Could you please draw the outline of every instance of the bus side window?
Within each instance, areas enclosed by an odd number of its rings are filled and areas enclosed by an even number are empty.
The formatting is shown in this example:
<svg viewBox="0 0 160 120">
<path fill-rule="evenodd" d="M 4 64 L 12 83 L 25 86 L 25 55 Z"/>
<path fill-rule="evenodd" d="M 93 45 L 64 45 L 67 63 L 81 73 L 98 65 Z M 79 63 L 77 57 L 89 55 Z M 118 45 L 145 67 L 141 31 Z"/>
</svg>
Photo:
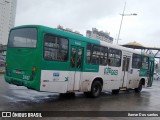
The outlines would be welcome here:
<svg viewBox="0 0 160 120">
<path fill-rule="evenodd" d="M 92 62 L 91 60 L 92 64 L 103 65 L 107 65 L 108 50 L 108 48 L 106 47 L 95 45 L 94 44 L 92 51 L 92 56 L 91 54 L 92 58 L 91 56 L 92 60 L 91 58 Z"/>
<path fill-rule="evenodd" d="M 100 49 L 100 65 L 107 65 L 107 61 L 108 53 L 108 48 L 106 47 L 101 46 Z"/>
<path fill-rule="evenodd" d="M 86 56 L 86 62 L 87 64 L 91 63 L 91 49 L 92 45 L 88 43 L 87 45 Z"/>
<path fill-rule="evenodd" d="M 121 58 L 122 54 L 121 50 L 117 50 L 117 49 L 110 48 L 109 51 L 109 59 L 108 57 L 109 61 L 108 60 L 109 63 L 108 64 L 109 66 L 120 67 L 121 65 Z"/>
<path fill-rule="evenodd" d="M 99 57 L 100 53 L 100 46 L 95 45 L 93 46 L 92 57 L 92 64 L 96 64 L 96 65 L 100 64 L 100 57 L 99 59 L 100 55 Z"/>
<path fill-rule="evenodd" d="M 77 68 L 81 68 L 82 58 L 82 49 L 80 48 L 78 52 L 77 64 Z"/>
<path fill-rule="evenodd" d="M 59 61 L 67 61 L 68 57 L 67 58 L 68 54 L 68 39 L 61 37 L 49 34 L 46 34 L 44 38 L 44 59 L 48 60 Z"/>
<path fill-rule="evenodd" d="M 71 68 L 74 68 L 75 66 L 76 53 L 76 48 L 72 48 L 71 59 L 70 57 L 71 65 L 70 63 Z"/>
<path fill-rule="evenodd" d="M 132 61 L 132 68 L 139 69 L 140 69 L 142 65 L 141 60 L 141 56 L 137 54 L 133 54 Z"/>
<path fill-rule="evenodd" d="M 146 56 L 142 56 L 142 68 L 144 69 L 148 69 L 148 64 L 149 58 Z"/>
</svg>

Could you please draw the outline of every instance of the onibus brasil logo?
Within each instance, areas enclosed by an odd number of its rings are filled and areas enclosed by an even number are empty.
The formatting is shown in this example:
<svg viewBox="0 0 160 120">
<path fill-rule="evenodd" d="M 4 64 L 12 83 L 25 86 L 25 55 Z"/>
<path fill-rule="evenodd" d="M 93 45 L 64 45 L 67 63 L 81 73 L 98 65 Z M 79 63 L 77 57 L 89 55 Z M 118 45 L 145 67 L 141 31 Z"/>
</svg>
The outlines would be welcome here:
<svg viewBox="0 0 160 120">
<path fill-rule="evenodd" d="M 108 67 L 104 69 L 104 74 L 107 75 L 118 75 L 118 70 L 113 70 L 112 68 Z"/>
</svg>

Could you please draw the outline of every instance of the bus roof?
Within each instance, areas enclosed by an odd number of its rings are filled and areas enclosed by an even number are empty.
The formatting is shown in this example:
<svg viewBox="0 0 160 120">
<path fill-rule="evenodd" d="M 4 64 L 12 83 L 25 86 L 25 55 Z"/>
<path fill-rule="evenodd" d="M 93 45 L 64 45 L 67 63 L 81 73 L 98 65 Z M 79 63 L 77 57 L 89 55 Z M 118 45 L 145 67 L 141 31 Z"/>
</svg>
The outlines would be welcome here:
<svg viewBox="0 0 160 120">
<path fill-rule="evenodd" d="M 14 29 L 22 28 L 27 27 L 25 28 L 30 27 L 35 27 L 39 28 L 43 31 L 49 33 L 54 34 L 68 38 L 74 39 L 86 42 L 95 44 L 99 44 L 97 45 L 101 44 L 110 48 L 114 48 L 119 49 L 123 51 L 134 53 L 138 54 L 142 54 L 146 56 L 148 56 L 148 54 L 143 52 L 143 53 L 140 51 L 136 51 L 135 49 L 127 48 L 122 46 L 109 43 L 107 43 L 107 42 L 96 39 L 90 38 L 85 37 L 74 33 L 62 30 L 56 28 L 52 28 L 40 25 L 21 25 L 23 26 L 18 26 L 11 29 L 11 30 Z"/>
</svg>

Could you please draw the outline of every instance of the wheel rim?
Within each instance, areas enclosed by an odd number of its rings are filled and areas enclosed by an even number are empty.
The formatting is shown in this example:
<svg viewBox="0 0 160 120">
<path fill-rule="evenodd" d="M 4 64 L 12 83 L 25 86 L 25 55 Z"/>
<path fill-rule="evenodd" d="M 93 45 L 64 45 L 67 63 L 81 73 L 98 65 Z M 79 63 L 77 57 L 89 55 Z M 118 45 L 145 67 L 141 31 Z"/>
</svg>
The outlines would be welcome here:
<svg viewBox="0 0 160 120">
<path fill-rule="evenodd" d="M 99 90 L 98 84 L 97 86 L 96 84 L 93 90 L 94 90 L 94 93 L 97 93 Z"/>
<path fill-rule="evenodd" d="M 93 94 L 96 96 L 98 96 L 100 90 L 99 85 L 95 85 L 93 89 Z"/>
</svg>

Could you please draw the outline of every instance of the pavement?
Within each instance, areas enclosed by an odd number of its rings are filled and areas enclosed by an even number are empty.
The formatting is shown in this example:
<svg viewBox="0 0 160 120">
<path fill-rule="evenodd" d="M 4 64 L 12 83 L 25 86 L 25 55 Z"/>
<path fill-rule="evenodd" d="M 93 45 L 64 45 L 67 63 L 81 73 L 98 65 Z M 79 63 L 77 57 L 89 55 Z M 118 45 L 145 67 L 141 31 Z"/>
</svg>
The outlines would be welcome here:
<svg viewBox="0 0 160 120">
<path fill-rule="evenodd" d="M 102 94 L 100 97 L 95 99 L 91 98 L 87 98 L 82 94 L 84 93 L 76 93 L 75 97 L 67 96 L 62 96 L 56 93 L 37 92 L 37 91 L 30 90 L 24 87 L 20 87 L 6 83 L 4 80 L 4 76 L 0 74 L 0 111 L 160 111 L 160 82 L 159 80 L 155 80 L 152 87 L 148 88 L 143 88 L 142 92 L 139 94 L 134 93 L 134 91 L 123 91 L 119 93 L 121 94 L 116 95 L 112 95 L 111 92 L 107 92 Z M 132 120 L 138 119 L 143 120 L 160 120 L 160 114 L 159 117 L 135 117 L 137 118 L 131 117 L 78 117 L 65 117 L 43 118 L 36 118 L 38 119 L 51 120 L 49 119 L 64 120 L 79 120 L 83 119 L 92 120 L 129 120 L 127 119 Z M 0 118 L 0 119 L 5 120 L 11 119 L 9 118 Z"/>
</svg>

